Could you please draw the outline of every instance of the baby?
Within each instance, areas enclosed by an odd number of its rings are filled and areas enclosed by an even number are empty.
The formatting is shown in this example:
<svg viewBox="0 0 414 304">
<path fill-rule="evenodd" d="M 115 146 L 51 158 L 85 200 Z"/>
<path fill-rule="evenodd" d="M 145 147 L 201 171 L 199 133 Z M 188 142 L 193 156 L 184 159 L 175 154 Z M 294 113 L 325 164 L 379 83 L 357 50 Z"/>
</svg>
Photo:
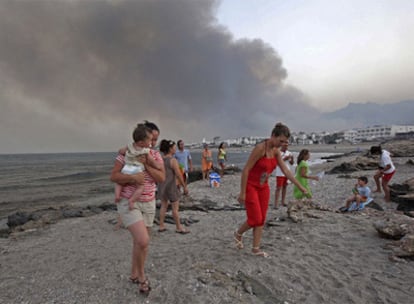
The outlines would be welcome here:
<svg viewBox="0 0 414 304">
<path fill-rule="evenodd" d="M 135 142 L 128 145 L 127 147 L 120 150 L 120 154 L 125 154 L 125 164 L 121 171 L 124 174 L 128 174 L 130 175 L 139 173 L 144 171 L 145 167 L 139 160 L 144 156 L 146 157 L 146 161 L 148 165 L 155 168 L 159 168 L 163 164 L 158 164 L 155 160 L 150 153 L 151 135 L 148 131 L 144 125 L 139 124 L 137 127 L 135 137 Z M 144 185 L 140 184 L 136 184 L 136 189 L 130 198 L 128 199 L 129 203 L 129 208 L 131 211 L 134 207 L 134 203 L 138 201 L 144 190 Z M 118 203 L 121 199 L 121 194 L 123 186 L 119 184 L 115 184 L 115 202 Z"/>
</svg>

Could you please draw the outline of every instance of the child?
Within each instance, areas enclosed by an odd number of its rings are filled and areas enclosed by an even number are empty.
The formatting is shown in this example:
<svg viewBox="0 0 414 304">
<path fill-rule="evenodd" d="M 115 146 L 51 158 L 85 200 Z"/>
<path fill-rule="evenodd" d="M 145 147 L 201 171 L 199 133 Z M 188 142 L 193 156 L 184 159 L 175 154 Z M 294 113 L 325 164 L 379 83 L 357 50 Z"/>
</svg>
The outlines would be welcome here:
<svg viewBox="0 0 414 304">
<path fill-rule="evenodd" d="M 369 152 L 373 155 L 380 155 L 380 161 L 377 172 L 375 173 L 374 178 L 376 185 L 376 189 L 373 191 L 380 193 L 381 191 L 381 185 L 385 195 L 384 198 L 386 202 L 391 202 L 390 195 L 390 189 L 388 184 L 395 173 L 395 167 L 392 161 L 391 157 L 391 153 L 386 150 L 382 149 L 381 146 L 372 146 Z M 382 181 L 380 186 L 380 179 Z"/>
<path fill-rule="evenodd" d="M 361 202 L 363 203 L 367 201 L 369 199 L 371 191 L 369 187 L 367 185 L 368 181 L 367 177 L 363 176 L 359 177 L 355 186 L 352 190 L 353 194 L 346 200 L 346 204 L 344 209 L 340 211 L 346 211 L 350 207 L 353 202 L 356 202 L 356 206 L 355 210 L 359 210 L 360 208 Z"/>
<path fill-rule="evenodd" d="M 287 178 L 281 170 L 279 165 L 276 168 L 276 185 L 274 205 L 274 209 L 278 209 L 278 203 L 281 192 L 281 202 L 282 206 L 288 206 L 285 202 L 288 182 Z M 288 146 L 288 142 L 282 144 L 280 148 L 281 156 L 282 154 L 282 159 L 285 163 L 287 168 L 290 170 L 290 165 L 294 165 L 294 159 L 293 154 L 289 151 L 287 150 Z"/>
<path fill-rule="evenodd" d="M 128 145 L 125 152 L 125 164 L 121 171 L 122 173 L 131 175 L 139 173 L 144 171 L 145 169 L 144 165 L 139 161 L 140 157 L 146 156 L 147 164 L 157 169 L 160 165 L 153 158 L 150 153 L 151 139 L 150 133 L 147 129 L 144 124 L 139 124 L 136 129 L 134 133 L 134 138 L 135 142 Z M 129 208 L 131 211 L 134 207 L 134 203 L 138 201 L 144 189 L 144 186 L 138 184 L 136 190 L 130 198 L 128 199 L 129 203 Z M 121 194 L 123 186 L 119 184 L 115 184 L 115 202 L 118 203 L 121 199 Z"/>
<path fill-rule="evenodd" d="M 302 149 L 299 154 L 297 158 L 297 166 L 296 170 L 295 177 L 299 182 L 308 192 L 304 193 L 295 185 L 293 190 L 295 199 L 312 198 L 312 193 L 308 181 L 308 179 L 319 181 L 319 176 L 312 176 L 308 175 L 309 171 L 309 166 L 307 162 L 310 158 L 310 152 L 306 149 Z"/>
</svg>

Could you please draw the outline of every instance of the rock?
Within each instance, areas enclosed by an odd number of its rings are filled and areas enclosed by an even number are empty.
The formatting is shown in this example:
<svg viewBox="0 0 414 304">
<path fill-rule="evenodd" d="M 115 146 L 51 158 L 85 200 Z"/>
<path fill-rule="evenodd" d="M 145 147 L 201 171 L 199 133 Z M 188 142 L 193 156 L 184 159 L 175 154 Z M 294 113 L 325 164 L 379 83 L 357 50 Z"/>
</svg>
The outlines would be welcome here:
<svg viewBox="0 0 414 304">
<path fill-rule="evenodd" d="M 322 205 L 309 199 L 300 199 L 302 200 L 297 200 L 289 201 L 287 209 L 287 214 L 289 219 L 290 219 L 295 223 L 297 223 L 303 221 L 303 217 L 304 215 L 311 218 L 321 218 L 321 216 L 314 213 L 307 211 L 311 209 L 323 211 L 332 211 L 332 209 L 328 207 Z"/>
<path fill-rule="evenodd" d="M 412 178 L 407 180 L 402 184 L 394 184 L 390 185 L 390 192 L 392 201 L 398 203 L 397 210 L 406 212 L 413 211 L 414 211 L 414 178 Z"/>
<path fill-rule="evenodd" d="M 0 220 L 0 237 L 7 237 L 10 232 L 10 229 L 8 225 L 8 219 L 4 219 Z"/>
<path fill-rule="evenodd" d="M 400 248 L 403 254 L 399 254 L 397 255 L 401 257 L 404 256 L 413 256 L 414 258 L 414 234 L 407 234 L 409 235 L 405 235 L 400 241 L 400 244 L 401 242 Z"/>
<path fill-rule="evenodd" d="M 358 171 L 358 170 L 355 166 L 350 163 L 347 163 L 345 162 L 337 166 L 326 172 L 326 174 L 336 174 L 352 172 Z"/>
<path fill-rule="evenodd" d="M 57 208 L 51 207 L 30 212 L 17 212 L 8 216 L 7 220 L 7 224 L 10 229 L 6 230 L 0 229 L 0 236 L 7 237 L 7 235 L 15 231 L 21 231 L 34 230 L 56 222 L 60 219 L 78 217 L 91 216 L 102 212 L 105 210 L 112 211 L 116 210 L 116 205 L 112 203 L 105 203 L 99 206 L 75 207 L 67 207 Z"/>
<path fill-rule="evenodd" d="M 384 209 L 378 204 L 374 201 L 372 201 L 364 207 L 369 208 L 370 208 L 381 211 L 384 211 Z"/>
<path fill-rule="evenodd" d="M 327 174 L 336 174 L 353 172 L 363 170 L 373 170 L 377 168 L 378 166 L 378 160 L 374 159 L 370 157 L 363 156 L 359 156 L 361 157 L 358 157 L 354 160 L 350 162 L 345 162 L 333 168 L 329 171 L 328 170 Z"/>
<path fill-rule="evenodd" d="M 413 157 L 414 155 L 414 141 L 412 140 L 391 140 L 384 144 L 382 144 L 382 148 L 392 153 L 394 157 Z"/>
<path fill-rule="evenodd" d="M 393 244 L 392 253 L 389 258 L 392 261 L 401 262 L 400 258 L 407 258 L 414 259 L 414 234 L 407 234 L 400 240 Z"/>
<path fill-rule="evenodd" d="M 79 209 L 66 209 L 62 210 L 62 216 L 65 218 L 79 217 L 83 217 L 84 216 L 83 211 L 80 207 Z"/>
<path fill-rule="evenodd" d="M 30 214 L 29 214 L 25 212 L 17 212 L 13 214 L 8 216 L 8 221 L 7 223 L 10 228 L 11 228 L 22 225 L 29 221 L 31 218 Z"/>
<path fill-rule="evenodd" d="M 243 287 L 244 291 L 252 295 L 254 295 L 257 299 L 257 303 L 284 303 L 284 301 L 279 294 L 276 293 L 276 289 L 270 289 L 260 282 L 260 281 L 253 277 L 245 274 L 240 271 L 237 273 L 237 277 L 240 281 Z"/>
<path fill-rule="evenodd" d="M 381 237 L 392 239 L 400 239 L 407 234 L 414 233 L 414 219 L 404 215 L 392 214 L 385 218 L 377 221 L 373 224 L 375 228 Z"/>
</svg>

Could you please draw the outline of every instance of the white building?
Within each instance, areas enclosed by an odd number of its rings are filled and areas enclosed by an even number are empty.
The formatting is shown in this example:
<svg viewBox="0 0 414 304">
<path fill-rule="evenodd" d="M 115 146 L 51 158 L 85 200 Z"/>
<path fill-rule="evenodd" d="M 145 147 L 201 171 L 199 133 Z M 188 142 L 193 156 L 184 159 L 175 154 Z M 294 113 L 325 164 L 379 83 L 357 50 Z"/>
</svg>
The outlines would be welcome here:
<svg viewBox="0 0 414 304">
<path fill-rule="evenodd" d="M 358 130 L 352 129 L 350 130 L 348 130 L 344 131 L 343 138 L 343 139 L 351 142 L 355 142 L 357 140 L 358 136 Z"/>
<path fill-rule="evenodd" d="M 357 129 L 357 135 L 355 136 L 355 140 L 367 140 L 378 138 L 390 138 L 395 137 L 396 133 L 403 133 L 414 132 L 414 125 L 378 125 L 365 128 Z"/>
</svg>

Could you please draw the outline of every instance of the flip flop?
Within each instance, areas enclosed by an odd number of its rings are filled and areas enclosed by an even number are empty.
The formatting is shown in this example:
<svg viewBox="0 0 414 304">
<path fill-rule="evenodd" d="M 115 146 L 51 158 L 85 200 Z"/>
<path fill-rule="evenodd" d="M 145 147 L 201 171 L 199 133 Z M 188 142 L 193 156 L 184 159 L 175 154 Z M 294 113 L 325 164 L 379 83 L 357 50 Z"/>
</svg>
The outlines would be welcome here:
<svg viewBox="0 0 414 304">
<path fill-rule="evenodd" d="M 139 281 L 138 277 L 132 278 L 134 277 L 130 277 L 129 280 L 130 282 L 134 284 L 138 284 L 139 282 Z"/>
<path fill-rule="evenodd" d="M 244 247 L 243 242 L 236 237 L 240 237 L 241 239 L 242 235 L 238 234 L 236 230 L 234 233 L 234 239 L 236 246 L 236 248 L 241 249 L 245 248 Z"/>
<path fill-rule="evenodd" d="M 190 233 L 190 231 L 186 230 L 176 230 L 176 233 L 182 234 L 186 234 Z"/>
<path fill-rule="evenodd" d="M 139 292 L 144 294 L 148 295 L 151 290 L 151 287 L 148 279 L 146 279 L 142 282 L 138 280 L 139 290 Z"/>
<path fill-rule="evenodd" d="M 253 255 L 254 255 L 266 258 L 270 258 L 270 255 L 267 253 L 261 250 L 259 250 L 261 249 L 257 247 L 253 247 L 252 250 Z M 258 250 L 259 251 L 254 251 L 254 250 Z"/>
<path fill-rule="evenodd" d="M 158 233 L 159 231 L 161 233 L 166 231 L 168 229 L 164 228 L 162 229 L 158 229 Z"/>
<path fill-rule="evenodd" d="M 348 211 L 348 208 L 344 206 L 338 209 L 340 212 L 344 212 Z"/>
<path fill-rule="evenodd" d="M 269 254 L 263 251 L 259 251 L 257 252 L 253 252 L 254 255 L 266 258 L 269 258 L 270 256 Z"/>
</svg>

